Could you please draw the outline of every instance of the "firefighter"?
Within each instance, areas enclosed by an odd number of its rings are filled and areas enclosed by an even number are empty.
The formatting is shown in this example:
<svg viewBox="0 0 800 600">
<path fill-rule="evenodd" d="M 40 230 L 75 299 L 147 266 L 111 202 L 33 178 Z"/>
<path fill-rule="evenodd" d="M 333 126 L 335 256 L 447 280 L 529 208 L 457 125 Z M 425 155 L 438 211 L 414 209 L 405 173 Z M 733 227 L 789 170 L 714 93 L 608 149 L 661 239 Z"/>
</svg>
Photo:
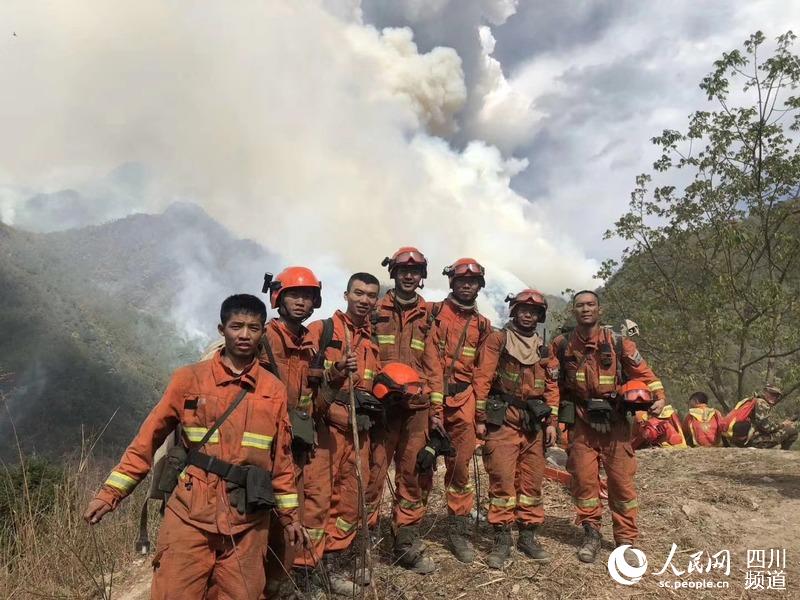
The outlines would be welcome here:
<svg viewBox="0 0 800 600">
<path fill-rule="evenodd" d="M 722 434 L 724 430 L 723 416 L 717 409 L 708 406 L 708 396 L 702 392 L 694 392 L 689 399 L 689 409 L 684 419 L 683 426 L 684 433 L 687 443 L 693 446 L 710 447 L 722 445 Z"/>
<path fill-rule="evenodd" d="M 396 500 L 393 516 L 393 528 L 395 532 L 394 558 L 402 566 L 418 573 L 427 574 L 434 570 L 434 564 L 430 558 L 423 556 L 423 549 L 418 535 L 417 524 L 422 517 L 421 512 L 425 510 L 421 497 L 422 491 L 415 475 L 418 454 L 425 451 L 426 444 L 425 437 L 420 443 L 416 438 L 417 430 L 402 431 L 411 438 L 409 446 L 403 447 L 401 435 L 392 435 L 398 428 L 389 429 L 397 450 L 396 468 L 401 475 L 396 476 Z M 427 420 L 428 402 L 423 393 L 422 379 L 417 370 L 401 362 L 384 363 L 381 372 L 376 378 L 373 392 L 386 409 L 387 421 L 391 422 L 394 416 L 417 412 L 423 413 Z M 411 518 L 417 519 L 409 525 L 403 524 Z M 408 497 L 419 499 L 415 502 L 407 501 Z M 414 424 L 413 418 L 407 418 L 406 422 Z M 408 449 L 413 446 L 413 453 Z M 398 438 L 402 442 L 397 445 Z"/>
<path fill-rule="evenodd" d="M 219 328 L 226 345 L 210 359 L 176 370 L 160 402 L 156 405 L 84 514 L 87 523 L 96 524 L 130 494 L 151 468 L 154 451 L 179 424 L 182 428 L 182 442 L 171 451 L 165 486 L 175 488 L 166 505 L 153 562 L 154 571 L 151 590 L 153 599 L 223 597 L 257 600 L 265 588 L 264 563 L 271 511 L 281 523 L 291 545 L 298 545 L 304 537 L 298 517 L 285 386 L 256 361 L 257 346 L 265 328 L 266 308 L 258 298 L 244 294 L 229 297 L 222 303 Z"/>
<path fill-rule="evenodd" d="M 260 344 L 259 361 L 283 382 L 287 389 L 288 409 L 293 434 L 292 451 L 295 468 L 295 481 L 299 496 L 300 519 L 303 523 L 302 507 L 303 471 L 313 449 L 314 437 L 313 404 L 315 388 L 309 371 L 317 350 L 317 340 L 311 336 L 303 324 L 321 304 L 321 283 L 309 268 L 297 266 L 286 268 L 272 280 L 265 280 L 264 292 L 269 292 L 271 308 L 278 310 L 278 317 L 269 321 Z M 268 597 L 277 597 L 287 571 L 291 569 L 294 559 L 292 546 L 286 543 L 285 536 L 278 522 L 272 522 L 267 562 Z"/>
<path fill-rule="evenodd" d="M 431 573 L 435 567 L 431 559 L 422 555 L 418 545 L 419 524 L 425 513 L 421 475 L 416 466 L 417 455 L 426 447 L 430 403 L 425 395 L 416 395 L 403 401 L 387 403 L 385 424 L 381 422 L 371 429 L 370 480 L 366 498 L 371 527 L 377 527 L 379 520 L 379 510 L 389 465 L 395 460 L 395 495 L 392 517 L 395 557 L 399 565 L 421 574 Z M 430 307 L 416 291 L 427 276 L 427 258 L 414 247 L 402 247 L 390 258 L 385 258 L 382 264 L 388 267 L 390 277 L 394 280 L 394 287 L 382 298 L 372 316 L 373 335 L 378 344 L 382 365 L 393 361 L 408 365 L 412 371 L 422 372 L 422 360 L 429 323 Z"/>
<path fill-rule="evenodd" d="M 631 443 L 634 450 L 650 447 L 658 447 L 676 449 L 684 449 L 688 447 L 683 431 L 683 426 L 679 414 L 671 405 L 666 404 L 659 413 L 655 414 L 644 411 L 637 412 L 635 416 Z"/>
<path fill-rule="evenodd" d="M 511 319 L 502 330 L 494 331 L 489 335 L 481 351 L 481 358 L 473 379 L 476 401 L 476 434 L 485 440 L 482 457 L 490 481 L 488 521 L 494 528 L 494 546 L 486 561 L 489 568 L 501 569 L 511 553 L 511 526 L 516 520 L 519 531 L 517 546 L 520 551 L 539 562 L 547 562 L 550 558 L 538 541 L 536 534 L 544 519 L 542 484 L 545 466 L 545 446 L 555 445 L 559 397 L 557 360 L 548 353 L 536 331 L 537 324 L 545 321 L 547 306 L 544 296 L 538 290 L 526 289 L 516 295 L 508 295 Z"/>
<path fill-rule="evenodd" d="M 431 405 L 430 428 L 448 436 L 456 454 L 446 459 L 445 483 L 448 515 L 448 545 L 459 561 L 470 564 L 474 559 L 474 550 L 469 537 L 469 517 L 474 501 L 474 487 L 471 481 L 469 463 L 475 449 L 476 436 L 475 425 L 475 396 L 472 384 L 472 378 L 482 345 L 491 331 L 491 322 L 478 312 L 476 301 L 479 290 L 485 286 L 484 268 L 473 258 L 462 258 L 444 269 L 443 274 L 448 276 L 451 292 L 445 300 L 431 308 L 434 317 L 424 352 L 424 374 Z"/>
<path fill-rule="evenodd" d="M 336 311 L 331 319 L 310 324 L 310 334 L 320 341 L 320 352 L 324 352 L 324 386 L 319 392 L 315 407 L 318 444 L 304 472 L 304 523 L 312 542 L 312 548 L 295 557 L 296 580 L 308 588 L 312 595 L 329 586 L 331 592 L 341 595 L 353 595 L 355 583 L 348 576 L 346 565 L 337 557 L 353 543 L 360 522 L 359 485 L 356 473 L 356 451 L 360 457 L 365 486 L 368 482 L 369 448 L 369 430 L 381 412 L 379 404 L 371 393 L 374 379 L 380 367 L 379 350 L 372 340 L 370 315 L 378 300 L 379 282 L 372 274 L 356 273 L 350 277 L 344 297 L 347 304 L 346 312 Z M 351 381 L 356 399 L 360 448 L 355 448 L 352 428 L 349 397 Z M 324 574 L 313 570 L 321 558 L 325 561 Z M 359 583 L 368 584 L 366 573 L 362 573 Z M 326 321 L 330 331 L 330 339 L 326 339 Z"/>
<path fill-rule="evenodd" d="M 726 418 L 727 429 L 725 434 L 732 444 L 741 447 L 772 448 L 779 445 L 781 449 L 788 450 L 797 439 L 798 435 L 796 422 L 791 420 L 777 421 L 772 415 L 772 409 L 782 400 L 782 390 L 776 386 L 771 384 L 766 386 L 760 394 L 755 394 L 739 402 Z"/>
<path fill-rule="evenodd" d="M 663 385 L 644 360 L 631 339 L 622 337 L 599 325 L 600 303 L 598 295 L 594 291 L 585 290 L 574 294 L 572 301 L 576 329 L 553 339 L 551 352 L 558 359 L 560 378 L 560 403 L 559 420 L 566 422 L 571 426 L 568 468 L 573 480 L 572 490 L 576 511 L 576 523 L 583 526 L 584 534 L 578 554 L 579 561 L 590 563 L 595 561 L 601 545 L 600 529 L 602 513 L 598 475 L 601 460 L 607 474 L 609 506 L 612 514 L 614 538 L 617 545 L 632 544 L 638 536 L 636 521 L 638 504 L 633 478 L 636 468 L 635 455 L 630 443 L 631 435 L 630 427 L 617 398 L 617 387 L 630 379 L 642 379 L 656 398 L 650 410 L 659 414 L 665 403 Z"/>
</svg>

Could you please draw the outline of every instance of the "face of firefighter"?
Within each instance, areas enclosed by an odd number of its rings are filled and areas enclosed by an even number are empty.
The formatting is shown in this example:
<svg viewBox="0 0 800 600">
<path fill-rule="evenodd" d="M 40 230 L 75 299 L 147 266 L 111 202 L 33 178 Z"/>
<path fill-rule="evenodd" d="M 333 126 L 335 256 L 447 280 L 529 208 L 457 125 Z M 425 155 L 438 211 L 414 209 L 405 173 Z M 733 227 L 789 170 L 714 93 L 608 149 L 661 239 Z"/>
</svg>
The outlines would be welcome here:
<svg viewBox="0 0 800 600">
<path fill-rule="evenodd" d="M 347 304 L 347 313 L 354 322 L 361 323 L 374 308 L 378 300 L 379 286 L 375 284 L 369 284 L 355 279 L 352 284 L 351 289 L 343 294 Z"/>
<path fill-rule="evenodd" d="M 316 295 L 316 289 L 308 287 L 288 289 L 281 294 L 281 309 L 279 312 L 285 319 L 297 322 L 301 322 L 308 318 L 313 312 L 313 306 Z"/>
<path fill-rule="evenodd" d="M 534 331 L 539 321 L 539 309 L 530 305 L 523 304 L 517 306 L 514 312 L 513 321 L 518 328 L 524 331 Z"/>
<path fill-rule="evenodd" d="M 477 297 L 479 291 L 481 287 L 480 278 L 476 276 L 464 276 L 453 279 L 452 285 L 453 295 L 458 302 L 468 305 L 473 303 Z"/>
<path fill-rule="evenodd" d="M 234 313 L 227 322 L 218 326 L 219 333 L 225 338 L 225 354 L 236 363 L 249 364 L 256 352 L 258 343 L 264 332 L 264 324 L 259 315 L 243 313 Z"/>
<path fill-rule="evenodd" d="M 409 299 L 414 296 L 416 289 L 419 287 L 422 280 L 422 266 L 400 265 L 395 271 L 395 291 L 398 296 L 405 299 Z"/>
<path fill-rule="evenodd" d="M 600 306 L 597 297 L 590 293 L 581 294 L 575 298 L 573 306 L 573 314 L 578 325 L 586 327 L 592 327 L 598 323 L 600 314 Z"/>
</svg>

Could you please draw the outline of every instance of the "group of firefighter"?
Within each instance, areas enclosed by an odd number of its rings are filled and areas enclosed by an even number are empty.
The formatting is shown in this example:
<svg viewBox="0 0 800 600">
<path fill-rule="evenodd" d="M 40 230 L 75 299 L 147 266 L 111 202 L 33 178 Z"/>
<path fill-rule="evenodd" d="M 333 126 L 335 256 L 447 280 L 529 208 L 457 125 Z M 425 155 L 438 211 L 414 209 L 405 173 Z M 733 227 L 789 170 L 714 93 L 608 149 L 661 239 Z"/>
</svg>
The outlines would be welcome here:
<svg viewBox="0 0 800 600">
<path fill-rule="evenodd" d="M 442 302 L 426 302 L 418 293 L 428 275 L 428 261 L 418 249 L 405 246 L 383 261 L 395 286 L 381 297 L 378 278 L 365 272 L 351 275 L 344 293 L 347 308 L 328 318 L 303 325 L 321 305 L 321 283 L 307 267 L 289 267 L 263 287 L 279 316 L 267 322 L 267 308 L 257 297 L 241 293 L 222 303 L 219 328 L 224 342 L 204 360 L 176 371 L 164 394 L 85 512 L 92 525 L 117 506 L 151 470 L 155 452 L 171 434 L 179 437 L 160 479 L 169 495 L 153 559 L 152 598 L 241 598 L 286 597 L 286 585 L 304 598 L 345 595 L 371 583 L 368 569 L 354 570 L 351 546 L 365 523 L 378 532 L 385 487 L 390 487 L 394 563 L 423 575 L 437 568 L 425 551 L 423 523 L 439 457 L 444 457 L 447 543 L 455 558 L 466 564 L 475 559 L 470 515 L 477 507 L 471 466 L 478 444 L 489 479 L 487 520 L 494 530 L 494 546 L 484 562 L 500 570 L 513 549 L 512 526 L 517 525 L 517 549 L 535 561 L 550 560 L 537 535 L 544 520 L 542 489 L 546 449 L 569 438 L 567 463 L 578 524 L 584 529 L 577 559 L 594 563 L 601 547 L 601 465 L 605 472 L 615 545 L 633 545 L 637 538 L 638 501 L 634 483 L 636 464 L 629 414 L 645 414 L 638 428 L 638 437 L 655 442 L 665 433 L 659 422 L 666 405 L 663 386 L 630 339 L 599 325 L 600 301 L 595 291 L 580 291 L 571 299 L 576 328 L 545 345 L 536 329 L 547 317 L 547 302 L 541 292 L 530 288 L 508 296 L 510 320 L 498 330 L 477 310 L 476 299 L 485 282 L 483 266 L 471 258 L 462 258 L 444 269 L 451 292 Z M 394 482 L 386 476 L 394 463 Z"/>
<path fill-rule="evenodd" d="M 674 448 L 734 446 L 741 447 L 790 449 L 798 437 L 796 419 L 778 420 L 773 415 L 773 409 L 782 399 L 781 388 L 769 383 L 762 391 L 740 401 L 727 415 L 723 415 L 718 409 L 708 406 L 708 396 L 703 392 L 695 392 L 689 397 L 687 413 L 683 419 L 675 408 L 667 403 L 658 415 L 640 411 L 634 416 L 632 444 L 635 450 L 650 447 Z"/>
</svg>

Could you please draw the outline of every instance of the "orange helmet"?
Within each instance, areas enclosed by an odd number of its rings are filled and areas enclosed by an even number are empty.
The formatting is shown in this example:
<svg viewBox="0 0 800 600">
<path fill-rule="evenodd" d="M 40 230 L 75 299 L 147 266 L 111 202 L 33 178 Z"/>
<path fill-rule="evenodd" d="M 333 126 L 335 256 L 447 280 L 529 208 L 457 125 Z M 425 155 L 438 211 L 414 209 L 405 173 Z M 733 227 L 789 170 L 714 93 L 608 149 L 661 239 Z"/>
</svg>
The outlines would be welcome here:
<svg viewBox="0 0 800 600">
<path fill-rule="evenodd" d="M 422 392 L 422 384 L 421 379 L 417 371 L 408 365 L 398 362 L 391 362 L 383 366 L 382 370 L 375 378 L 372 392 L 374 396 L 380 400 L 384 400 L 390 393 L 399 393 L 407 397 L 419 396 Z"/>
<path fill-rule="evenodd" d="M 384 266 L 388 266 L 390 277 L 394 278 L 397 266 L 421 266 L 423 279 L 427 277 L 427 266 L 428 262 L 425 256 L 415 247 L 401 247 L 395 252 L 391 258 L 385 257 L 380 265 Z"/>
<path fill-rule="evenodd" d="M 633 412 L 648 410 L 654 402 L 653 394 L 646 383 L 641 380 L 631 380 L 619 387 L 619 394 L 626 409 Z"/>
<path fill-rule="evenodd" d="M 321 305 L 321 294 L 322 284 L 317 278 L 311 270 L 305 267 L 295 266 L 286 268 L 273 279 L 270 281 L 267 280 L 272 278 L 269 274 L 265 275 L 265 288 L 269 289 L 271 307 L 274 309 L 278 308 L 281 294 L 288 289 L 295 288 L 315 288 L 315 293 L 313 307 L 318 309 Z"/>
<path fill-rule="evenodd" d="M 474 276 L 479 277 L 480 281 L 481 287 L 485 287 L 485 270 L 483 266 L 478 263 L 475 259 L 469 258 L 460 258 L 454 263 L 444 268 L 441 274 L 448 276 L 449 282 L 452 288 L 453 280 L 458 277 L 467 276 Z"/>
<path fill-rule="evenodd" d="M 522 304 L 530 305 L 539 309 L 540 316 L 539 320 L 540 324 L 545 322 L 548 305 L 547 301 L 543 294 L 539 291 L 534 289 L 526 289 L 516 295 L 510 294 L 504 300 L 509 303 L 511 316 L 513 317 L 516 307 Z"/>
</svg>

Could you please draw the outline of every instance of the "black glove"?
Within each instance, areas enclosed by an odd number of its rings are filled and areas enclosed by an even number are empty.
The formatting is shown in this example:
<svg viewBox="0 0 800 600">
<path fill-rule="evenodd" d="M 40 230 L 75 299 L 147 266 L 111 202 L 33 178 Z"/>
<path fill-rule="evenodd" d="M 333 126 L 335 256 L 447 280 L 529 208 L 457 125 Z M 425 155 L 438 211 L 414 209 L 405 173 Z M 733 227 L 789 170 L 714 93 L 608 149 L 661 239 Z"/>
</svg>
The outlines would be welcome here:
<svg viewBox="0 0 800 600">
<path fill-rule="evenodd" d="M 430 471 L 435 466 L 437 457 L 440 456 L 450 457 L 455 456 L 455 451 L 446 433 L 442 433 L 437 429 L 433 429 L 430 433 L 430 438 L 427 446 L 418 452 L 417 461 L 417 467 L 419 472 L 423 472 Z"/>
<path fill-rule="evenodd" d="M 226 482 L 227 493 L 230 505 L 235 508 L 240 514 L 244 515 L 246 512 L 246 492 L 245 488 L 231 482 Z"/>
<path fill-rule="evenodd" d="M 611 424 L 614 408 L 609 400 L 600 398 L 592 398 L 587 401 L 587 418 L 591 427 L 600 433 L 607 433 L 611 431 Z"/>
</svg>

